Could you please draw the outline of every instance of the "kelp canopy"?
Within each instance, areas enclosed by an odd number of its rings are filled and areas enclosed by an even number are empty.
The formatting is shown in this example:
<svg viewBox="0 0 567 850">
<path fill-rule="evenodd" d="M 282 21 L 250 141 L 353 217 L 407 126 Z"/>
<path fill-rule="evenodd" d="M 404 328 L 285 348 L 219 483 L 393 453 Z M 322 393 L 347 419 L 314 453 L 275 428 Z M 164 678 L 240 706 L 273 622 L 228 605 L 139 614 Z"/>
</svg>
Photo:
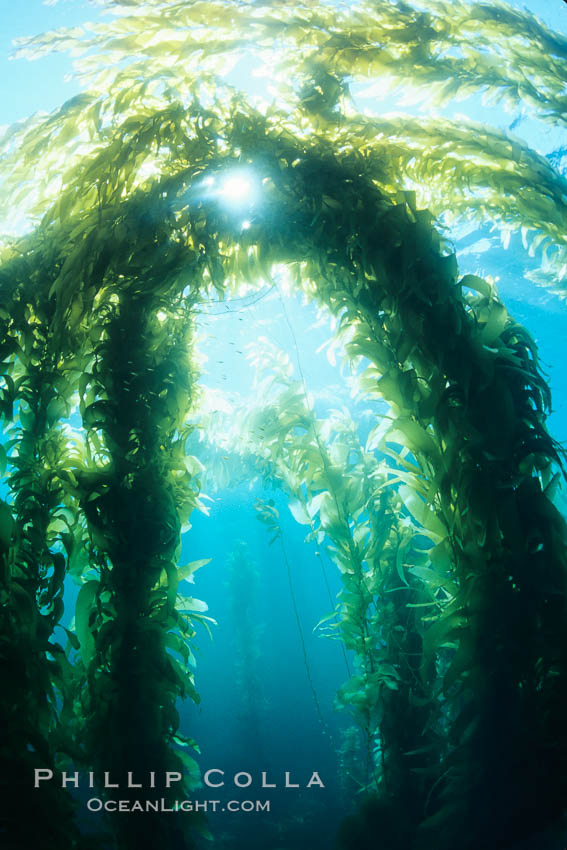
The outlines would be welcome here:
<svg viewBox="0 0 567 850">
<path fill-rule="evenodd" d="M 4 240 L 0 265 L 3 458 L 8 490 L 0 512 L 3 694 L 5 845 L 67 848 L 87 846 L 73 822 L 71 801 L 60 787 L 31 795 L 33 767 L 59 769 L 69 764 L 116 776 L 182 770 L 190 786 L 199 771 L 186 749 L 197 745 L 178 731 L 177 698 L 196 699 L 190 646 L 204 605 L 178 591 L 202 562 L 179 565 L 180 535 L 198 501 L 203 463 L 186 450 L 200 406 L 192 344 L 195 311 L 202 300 L 269 283 L 283 268 L 295 287 L 334 313 L 350 359 L 366 364 L 359 385 L 369 399 L 384 399 L 391 407 L 363 448 L 343 422 L 321 423 L 288 374 L 276 379 L 285 388 L 270 399 L 272 438 L 242 417 L 241 427 L 265 469 L 301 506 L 313 531 L 331 545 L 344 577 L 336 631 L 358 660 L 358 675 L 342 691 L 376 750 L 367 805 L 341 833 L 342 847 L 441 848 L 511 847 L 526 835 L 550 836 L 561 826 L 567 792 L 567 652 L 565 524 L 552 502 L 562 458 L 544 423 L 551 402 L 531 335 L 510 316 L 491 283 L 473 275 L 459 277 L 456 257 L 434 219 L 490 221 L 507 233 L 518 229 L 543 262 L 540 278 L 561 297 L 566 273 L 565 180 L 551 162 L 506 133 L 464 121 L 362 115 L 348 94 L 363 79 L 443 104 L 479 92 L 559 126 L 565 122 L 567 41 L 529 15 L 500 3 L 386 2 L 365 3 L 145 2 L 106 3 L 111 15 L 101 23 L 29 39 L 23 53 L 71 50 L 86 89 L 56 112 L 13 126 L 3 137 L 2 185 L 7 216 L 28 222 L 28 235 Z M 119 848 L 191 847 L 202 824 L 155 815 L 120 816 L 110 823 L 106 843 Z M 222 77 L 243 55 L 269 75 L 274 98 L 266 105 Z M 61 632 L 65 576 L 81 582 L 73 624 Z M 236 179 L 254 191 L 236 206 L 222 202 Z"/>
</svg>

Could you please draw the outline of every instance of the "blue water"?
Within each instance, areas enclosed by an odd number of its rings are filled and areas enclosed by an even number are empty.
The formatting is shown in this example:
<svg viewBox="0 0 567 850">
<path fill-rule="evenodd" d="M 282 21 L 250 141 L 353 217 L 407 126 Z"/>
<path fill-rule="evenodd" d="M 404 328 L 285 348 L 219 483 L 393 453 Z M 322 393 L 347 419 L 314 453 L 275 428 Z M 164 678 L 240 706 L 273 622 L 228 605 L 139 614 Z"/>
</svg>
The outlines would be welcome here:
<svg viewBox="0 0 567 850">
<path fill-rule="evenodd" d="M 326 727 L 322 728 L 306 674 L 297 624 L 291 599 L 286 566 L 279 540 L 270 546 L 268 532 L 255 518 L 252 502 L 256 496 L 265 496 L 261 488 L 240 487 L 215 503 L 209 518 L 197 517 L 184 549 L 184 556 L 192 558 L 206 553 L 214 561 L 195 578 L 194 594 L 208 601 L 210 611 L 218 621 L 212 641 L 203 634 L 199 640 L 197 683 L 202 700 L 199 709 L 186 704 L 182 712 L 182 726 L 200 742 L 202 768 L 222 768 L 228 777 L 245 770 L 255 777 L 253 796 L 227 788 L 225 799 L 271 799 L 271 814 L 256 817 L 254 847 L 312 846 L 310 836 L 324 825 L 329 842 L 343 807 L 338 796 L 336 742 L 346 721 L 333 710 L 336 691 L 346 675 L 339 642 L 327 640 L 313 632 L 314 625 L 330 610 L 326 589 L 315 553 L 303 544 L 304 528 L 285 516 L 285 500 L 270 492 L 280 507 L 286 550 L 313 683 Z M 239 541 L 246 541 L 248 558 L 259 568 L 259 583 L 256 603 L 247 614 L 250 624 L 260 629 L 257 664 L 251 672 L 260 682 L 257 711 L 252 718 L 243 713 L 242 694 L 234 680 L 235 654 L 242 648 L 234 644 L 235 616 L 230 610 L 230 595 L 235 589 L 227 585 L 226 559 Z M 304 785 L 317 770 L 326 788 L 263 791 L 258 788 L 262 770 L 268 773 L 270 781 L 283 786 L 285 771 L 291 771 L 290 781 Z M 211 817 L 211 828 L 243 836 L 249 828 L 250 816 Z M 327 563 L 327 571 L 334 590 L 338 590 L 338 580 Z M 278 831 L 286 836 L 286 845 L 276 843 Z"/>
<path fill-rule="evenodd" d="M 208 814 L 216 841 L 226 834 L 227 847 L 273 848 L 331 846 L 340 819 L 353 807 L 353 800 L 343 800 L 340 787 L 341 772 L 338 754 L 345 729 L 353 724 L 347 712 L 336 709 L 336 692 L 348 675 L 341 644 L 314 631 L 318 622 L 333 609 L 342 583 L 337 568 L 324 551 L 318 558 L 316 544 L 303 542 L 309 528 L 294 521 L 283 493 L 257 479 L 213 493 L 208 516 L 196 511 L 191 516 L 192 529 L 184 535 L 181 562 L 209 557 L 213 560 L 195 574 L 191 593 L 207 602 L 211 616 L 217 620 L 212 639 L 201 628 L 195 681 L 202 700 L 198 708 L 187 703 L 181 711 L 181 729 L 199 741 L 201 769 L 222 768 L 228 777 L 245 770 L 254 776 L 254 795 L 228 787 L 220 797 L 224 804 L 230 799 L 270 799 L 270 814 Z M 214 308 L 215 318 L 201 321 L 208 334 L 203 346 L 208 356 L 201 382 L 234 398 L 254 399 L 253 376 L 247 349 L 259 331 L 288 353 L 297 379 L 301 373 L 308 390 L 314 392 L 317 414 L 324 415 L 330 407 L 354 403 L 339 364 L 332 366 L 324 351 L 316 351 L 330 336 L 326 324 L 316 327 L 317 309 L 297 297 L 282 299 L 272 293 L 249 307 L 230 302 L 225 308 Z M 233 600 L 243 592 L 230 583 L 228 563 L 233 552 L 244 543 L 246 557 L 258 574 L 251 605 L 243 611 L 249 641 L 259 656 L 247 672 L 259 685 L 257 711 L 247 716 L 241 689 L 247 678 L 235 680 L 236 654 L 244 648 L 235 641 L 240 610 Z M 254 505 L 257 499 L 272 500 L 279 513 L 282 538 L 270 543 L 270 531 L 257 520 Z M 290 781 L 304 785 L 316 770 L 326 788 L 282 789 L 285 771 L 291 772 Z M 279 788 L 266 792 L 258 788 L 263 770 Z M 210 792 L 202 788 L 199 796 L 210 799 Z M 199 443 L 189 446 L 199 457 Z"/>
</svg>

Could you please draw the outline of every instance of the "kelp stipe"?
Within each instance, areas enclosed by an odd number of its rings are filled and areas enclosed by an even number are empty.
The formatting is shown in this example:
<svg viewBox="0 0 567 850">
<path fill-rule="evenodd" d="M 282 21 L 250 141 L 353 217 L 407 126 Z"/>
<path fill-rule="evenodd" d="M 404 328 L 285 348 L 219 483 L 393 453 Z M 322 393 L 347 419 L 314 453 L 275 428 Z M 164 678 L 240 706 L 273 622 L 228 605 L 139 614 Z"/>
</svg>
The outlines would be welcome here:
<svg viewBox="0 0 567 850">
<path fill-rule="evenodd" d="M 258 667 L 258 662 L 261 656 L 261 642 L 265 626 L 258 618 L 258 596 L 261 579 L 260 569 L 253 560 L 246 542 L 238 539 L 227 560 L 226 583 L 230 621 L 233 661 L 233 680 L 238 692 L 239 706 L 239 718 L 242 723 L 242 734 L 249 726 L 253 731 L 253 740 L 248 742 L 248 750 L 257 756 L 264 756 L 266 730 L 262 727 L 267 708 Z"/>
<path fill-rule="evenodd" d="M 318 694 L 314 684 L 310 663 L 307 651 L 304 630 L 298 608 L 292 575 L 291 566 L 281 528 L 279 524 L 279 512 L 272 504 L 257 500 L 255 506 L 257 519 L 266 525 L 271 538 L 271 543 L 279 540 L 281 552 L 286 572 L 291 604 L 293 610 L 303 661 L 303 665 L 319 724 L 324 734 L 328 734 L 327 725 L 322 711 Z"/>
<path fill-rule="evenodd" d="M 179 495 L 184 482 L 175 459 L 177 437 L 191 394 L 187 356 L 187 320 L 185 311 L 172 305 L 167 319 L 160 323 L 151 295 L 122 292 L 104 313 L 102 336 L 83 390 L 83 422 L 87 430 L 101 434 L 106 462 L 94 465 L 78 477 L 76 493 L 85 514 L 97 556 L 99 580 L 91 606 L 96 614 L 90 628 L 96 648 L 88 668 L 90 702 L 87 723 L 92 757 L 98 776 L 109 770 L 115 782 L 125 783 L 129 771 L 140 778 L 155 770 L 157 795 L 171 800 L 178 791 L 164 786 L 166 771 L 183 771 L 182 758 L 170 746 L 179 724 L 174 700 L 191 692 L 191 679 L 170 650 L 182 653 L 183 643 L 195 633 L 175 607 L 180 530 Z M 115 826 L 119 846 L 153 846 L 165 840 L 184 847 L 175 822 L 143 814 L 137 818 L 117 816 Z M 132 792 L 133 801 L 147 796 L 147 790 Z"/>
</svg>

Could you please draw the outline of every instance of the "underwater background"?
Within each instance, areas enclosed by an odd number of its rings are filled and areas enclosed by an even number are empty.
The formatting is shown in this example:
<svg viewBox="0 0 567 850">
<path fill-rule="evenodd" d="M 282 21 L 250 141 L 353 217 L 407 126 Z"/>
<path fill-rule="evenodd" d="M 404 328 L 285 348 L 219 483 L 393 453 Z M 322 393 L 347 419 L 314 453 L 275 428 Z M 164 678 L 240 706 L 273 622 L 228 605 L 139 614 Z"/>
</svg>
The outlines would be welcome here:
<svg viewBox="0 0 567 850">
<path fill-rule="evenodd" d="M 170 687 L 167 698 L 156 699 L 160 710 L 167 704 L 179 714 L 167 726 L 168 746 L 183 754 L 187 785 L 183 796 L 194 800 L 220 800 L 220 811 L 207 810 L 206 821 L 178 823 L 144 837 L 145 825 L 122 832 L 123 827 L 87 810 L 86 801 L 94 794 L 84 786 L 72 791 L 74 822 L 82 838 L 70 829 L 63 840 L 55 828 L 52 836 L 44 821 L 38 840 L 34 845 L 25 829 L 19 837 L 13 814 L 4 834 L 7 847 L 100 847 L 127 850 L 128 847 L 215 847 L 235 850 L 311 850 L 311 848 L 343 847 L 343 850 L 426 850 L 428 847 L 563 849 L 567 842 L 562 791 L 567 787 L 567 767 L 559 756 L 547 771 L 561 801 L 551 803 L 539 820 L 538 774 L 525 785 L 533 787 L 535 812 L 523 825 L 512 827 L 518 807 L 525 807 L 531 792 L 503 801 L 504 819 L 491 833 L 491 820 L 498 819 L 497 803 L 485 822 L 478 813 L 482 797 L 472 779 L 452 811 L 449 792 L 440 791 L 455 770 L 452 753 L 458 751 L 461 738 L 466 748 L 474 737 L 466 721 L 452 733 L 448 731 L 468 699 L 470 678 L 455 668 L 442 685 L 458 649 L 453 632 L 445 634 L 441 628 L 431 639 L 433 660 L 419 661 L 410 675 L 433 681 L 429 692 L 416 685 L 408 704 L 411 707 L 389 703 L 388 692 L 400 693 L 404 675 L 400 660 L 421 654 L 423 637 L 429 625 L 410 619 L 432 611 L 453 618 L 457 594 L 452 568 L 443 561 L 435 580 L 429 551 L 443 545 L 439 519 L 421 489 L 418 507 L 409 492 L 419 462 L 433 480 L 425 437 L 432 435 L 434 426 L 419 433 L 408 426 L 409 414 L 387 445 L 386 422 L 399 414 L 402 404 L 388 390 L 376 391 L 372 356 L 346 325 L 335 303 L 317 299 L 311 266 L 300 286 L 297 283 L 300 272 L 292 270 L 293 262 L 269 255 L 263 262 L 260 280 L 246 281 L 246 273 L 230 267 L 225 278 L 232 282 L 223 290 L 211 272 L 198 298 L 188 298 L 189 282 L 178 288 L 188 304 L 181 305 L 181 297 L 161 290 L 152 276 L 147 287 L 158 295 L 136 320 L 141 290 L 134 288 L 131 303 L 124 310 L 120 294 L 105 307 L 84 289 L 84 300 L 73 315 L 74 302 L 68 301 L 51 273 L 36 270 L 49 266 L 49 203 L 40 197 L 36 211 L 29 200 L 34 175 L 29 161 L 40 158 L 34 167 L 42 170 L 42 151 L 45 150 L 47 169 L 63 168 L 62 162 L 49 154 L 48 145 L 34 153 L 24 124 L 12 143 L 8 128 L 2 144 L 6 163 L 0 176 L 10 203 L 1 216 L 4 234 L 1 285 L 4 289 L 0 306 L 5 340 L 25 338 L 25 324 L 46 326 L 46 335 L 68 333 L 69 349 L 56 361 L 41 360 L 36 353 L 29 357 L 24 343 L 3 353 L 6 363 L 17 364 L 23 349 L 23 367 L 6 368 L 5 374 L 17 380 L 38 368 L 38 387 L 52 381 L 63 399 L 64 390 L 56 383 L 59 367 L 65 361 L 62 374 L 72 374 L 73 394 L 57 415 L 52 408 L 47 420 L 50 429 L 56 421 L 67 441 L 66 450 L 74 459 L 66 465 L 52 458 L 44 467 L 58 469 L 63 489 L 48 508 L 57 515 L 57 523 L 45 524 L 51 555 L 65 555 L 65 573 L 55 594 L 63 602 L 53 619 L 53 641 L 62 645 L 70 668 L 80 670 L 76 675 L 69 672 L 65 686 L 56 680 L 48 701 L 58 719 L 44 722 L 41 728 L 57 753 L 40 762 L 59 770 L 79 770 L 85 776 L 99 743 L 107 738 L 108 751 L 101 744 L 95 770 L 102 771 L 118 753 L 121 723 L 126 730 L 129 721 L 120 708 L 118 721 L 114 715 L 97 714 L 105 688 L 115 688 L 110 654 L 103 663 L 100 632 L 113 616 L 104 583 L 105 570 L 112 572 L 105 558 L 114 558 L 115 550 L 96 535 L 110 533 L 119 538 L 122 501 L 94 505 L 108 496 L 113 484 L 96 492 L 95 475 L 111 474 L 120 452 L 118 418 L 109 426 L 105 419 L 104 402 L 114 403 L 112 394 L 120 380 L 106 382 L 106 374 L 115 362 L 126 387 L 121 389 L 123 409 L 130 407 L 132 434 L 137 427 L 137 410 L 132 387 L 123 376 L 132 362 L 134 376 L 142 376 L 135 390 L 148 411 L 160 410 L 162 380 L 169 399 L 179 392 L 192 400 L 183 413 L 166 412 L 176 422 L 173 432 L 183 448 L 174 458 L 179 467 L 197 486 L 187 487 L 191 495 L 179 496 L 180 518 L 171 535 L 179 534 L 179 549 L 164 540 L 165 519 L 156 534 L 160 547 L 170 546 L 167 556 L 155 555 L 164 571 L 154 576 L 152 590 L 167 596 L 166 605 L 188 613 L 188 631 L 180 627 L 178 619 L 164 627 L 175 635 L 167 646 L 187 673 L 187 683 Z M 500 299 L 508 313 L 482 316 L 488 306 L 471 301 L 465 311 L 469 317 L 477 308 L 482 322 L 495 322 L 483 348 L 499 352 L 503 333 L 518 322 L 536 342 L 545 381 L 552 393 L 551 412 L 546 423 L 553 442 L 564 444 L 567 439 L 567 373 L 565 367 L 565 247 L 558 236 L 554 248 L 534 238 L 538 224 L 513 222 L 516 210 L 499 217 L 498 204 L 507 202 L 514 192 L 495 176 L 494 197 L 487 200 L 472 178 L 470 210 L 464 201 L 451 214 L 443 212 L 443 173 L 433 176 L 421 195 L 416 210 L 429 206 L 437 217 L 433 224 L 441 232 L 445 257 L 456 254 L 458 275 L 468 291 L 500 303 Z M 562 118 L 546 124 L 528 100 L 512 96 L 506 104 L 491 95 L 490 79 L 481 80 L 481 91 L 461 91 L 453 100 L 450 96 L 434 106 L 408 87 L 407 103 L 398 80 L 388 91 L 371 71 L 365 80 L 349 80 L 349 102 L 340 130 L 348 135 L 348 123 L 356 113 L 386 121 L 385 144 L 388 143 L 388 115 L 407 116 L 408 125 L 423 118 L 432 122 L 431 140 L 424 142 L 415 131 L 415 159 L 445 150 L 448 158 L 452 147 L 458 152 L 461 139 L 435 138 L 432 129 L 437 117 L 458 126 L 472 120 L 519 141 L 552 166 L 556 183 L 554 196 L 546 183 L 542 192 L 553 200 L 558 232 L 567 220 L 567 132 Z M 35 112 L 57 110 L 62 103 L 82 90 L 79 81 L 61 81 L 71 71 L 71 60 L 63 51 L 80 53 L 80 36 L 71 34 L 56 51 L 31 63 L 22 57 L 7 63 L 11 39 L 63 27 L 77 27 L 87 20 L 105 21 L 104 8 L 120 5 L 125 20 L 130 12 L 164 16 L 167 3 L 28 3 L 17 8 L 0 0 L 3 24 L 2 60 L 4 76 L 10 84 L 2 88 L 2 125 L 13 125 Z M 193 175 L 191 185 L 202 191 L 204 203 L 222 208 L 221 231 L 229 220 L 234 244 L 251 245 L 263 216 L 266 162 L 260 158 L 257 172 L 251 157 L 242 153 L 247 138 L 253 152 L 254 145 L 242 131 L 242 139 L 233 143 L 229 134 L 207 179 L 205 170 Z M 32 391 L 18 398 L 14 383 L 4 377 L 5 399 L 13 391 L 13 419 L 2 408 L 5 423 L 2 445 L 6 468 L 2 508 L 8 506 L 18 530 L 6 532 L 1 526 L 2 551 L 23 551 L 34 520 L 26 517 L 25 499 L 17 500 L 28 484 L 22 476 L 26 429 L 38 436 L 26 421 Z M 399 733 L 399 752 L 414 752 L 415 739 L 429 752 L 445 738 L 451 743 L 432 759 L 433 768 L 421 764 L 407 769 L 410 775 L 426 776 L 423 809 L 432 820 L 423 835 L 392 825 L 421 819 L 406 808 L 406 800 L 415 798 L 399 778 L 384 792 L 388 774 L 385 739 L 415 724 L 414 744 Z M 144 474 L 132 473 L 141 488 L 147 484 L 149 496 L 137 513 L 132 529 L 129 519 L 123 520 L 135 548 L 137 526 L 140 541 L 135 557 L 141 562 L 155 539 L 141 528 L 154 522 L 149 505 L 165 504 L 171 493 L 153 480 L 151 469 L 159 469 L 159 453 L 145 459 Z M 510 474 L 505 485 L 519 490 L 521 474 L 540 480 L 543 494 L 552 480 L 556 511 L 565 514 L 564 485 L 559 483 L 561 452 L 553 448 L 540 449 L 554 467 L 549 479 L 539 459 L 528 474 L 517 453 L 512 460 L 521 471 L 514 477 Z M 228 62 L 222 82 L 252 97 L 273 98 L 269 77 L 251 75 L 259 57 Z M 135 181 L 120 173 L 125 190 L 111 201 L 118 205 L 138 191 L 152 191 L 162 178 L 168 192 L 176 173 L 167 157 L 172 154 L 167 147 L 164 164 L 159 159 L 139 166 L 147 170 Z M 557 34 L 562 50 L 567 52 L 567 5 L 560 0 L 534 0 L 510 4 L 514 10 L 527 9 Z M 524 409 L 499 406 L 498 391 L 485 404 L 497 408 L 502 434 L 489 429 L 495 450 L 486 451 L 487 463 L 506 455 L 502 444 L 515 439 L 516 420 L 532 423 Z M 146 389 L 144 369 L 149 374 L 160 361 L 155 352 L 178 346 L 192 355 Z M 80 183 L 85 174 L 77 166 L 77 188 L 69 213 L 59 208 L 62 223 L 67 215 L 79 226 L 97 205 Z M 67 313 L 35 306 L 21 317 L 14 304 L 34 303 L 12 295 L 12 280 L 27 294 L 26 286 L 50 293 L 45 303 L 66 304 Z M 360 6 L 360 16 L 393 4 L 320 4 L 331 16 L 337 8 L 348 50 L 348 16 Z M 550 664 L 549 678 L 564 682 L 565 635 L 550 627 L 549 644 L 559 647 Z M 565 749 L 564 729 L 550 709 L 548 714 L 536 707 L 532 716 L 541 718 L 545 753 L 554 750 L 548 736 L 561 729 L 560 753 Z M 142 269 L 139 280 L 148 280 L 132 249 L 114 277 L 99 273 L 111 292 L 118 293 L 131 267 Z M 289 122 L 300 147 L 309 135 L 324 137 L 329 132 L 324 115 L 320 123 L 308 112 L 313 125 Z M 226 811 L 229 800 L 270 800 L 270 811 Z M 395 191 L 415 192 L 421 175 L 412 171 L 412 158 L 404 160 L 406 166 Z M 212 768 L 225 771 L 226 785 L 221 789 L 204 788 L 198 774 Z M 442 16 L 450 8 L 438 3 L 397 3 L 393 7 L 405 13 L 430 7 Z M 564 552 L 559 542 L 558 519 L 537 505 L 530 515 L 544 516 L 553 528 L 553 547 Z M 490 173 L 492 139 L 488 132 L 476 166 Z M 395 551 L 390 566 L 395 580 L 381 566 L 380 578 L 372 572 L 382 552 Z M 483 752 L 493 748 L 499 765 L 498 747 L 485 729 L 475 745 Z M 271 4 L 232 4 L 262 17 L 271 13 Z M 30 795 L 35 791 L 18 784 L 20 807 L 15 810 L 21 823 L 25 819 L 25 793 Z M 169 275 L 168 257 L 153 257 L 147 261 L 158 279 L 162 266 Z M 72 361 L 74 340 L 91 347 L 85 361 Z M 535 623 L 529 617 L 529 602 L 522 609 L 530 628 L 547 635 L 544 616 Z M 546 685 L 527 675 L 518 689 L 524 693 L 532 682 L 536 694 L 544 693 Z M 182 200 L 193 204 L 193 189 L 184 187 L 174 202 L 183 217 Z M 521 734 L 531 732 L 529 710 L 509 722 L 518 724 Z M 244 772 L 254 778 L 249 788 L 233 787 L 231 777 Z M 550 582 L 552 600 L 565 590 L 556 590 L 551 569 L 542 568 L 542 583 Z M 23 156 L 22 193 L 29 197 L 18 203 L 17 157 Z M 282 20 L 287 12 L 311 13 L 303 4 L 282 3 Z M 431 704 L 435 693 L 439 708 L 434 720 L 418 713 Z M 149 681 L 160 664 L 152 657 L 141 666 Z M 138 716 L 132 704 L 132 727 L 147 725 L 142 704 Z M 145 360 L 135 324 L 144 331 L 151 357 Z M 58 561 L 42 577 L 53 591 Z M 446 186 L 448 198 L 465 197 L 463 186 Z M 531 755 L 510 770 L 529 775 Z M 17 569 L 13 574 L 31 597 L 41 599 L 40 591 L 30 591 Z M 104 143 L 89 150 L 85 139 L 85 157 L 99 153 L 111 137 L 103 135 Z M 43 680 L 34 670 L 26 674 L 24 688 Z M 549 701 L 562 714 L 561 691 L 552 692 Z M 539 671 L 540 657 L 546 659 L 544 645 L 529 659 Z M 529 550 L 530 559 L 542 550 L 547 554 L 548 539 Z M 545 75 L 545 45 L 534 35 Z M 441 811 L 461 826 L 447 826 L 434 813 Z M 203 95 L 206 110 L 214 113 L 214 94 Z M 483 822 L 476 832 L 458 812 Z M 504 519 L 495 539 L 504 540 L 509 530 Z M 264 790 L 261 788 L 262 773 L 278 787 Z M 316 772 L 325 786 L 305 787 Z M 162 214 L 158 195 L 153 196 L 155 221 Z M 509 651 L 498 644 L 500 632 L 495 632 L 495 656 Z M 134 734 L 124 733 L 130 752 L 135 752 Z M 174 14 L 184 4 L 171 3 L 171 28 L 175 28 Z M 499 51 L 485 47 L 497 69 Z M 479 768 L 480 786 L 493 768 Z M 41 752 L 42 748 L 34 738 L 27 752 Z M 509 335 L 501 345 L 505 352 L 514 349 Z M 35 231 L 40 234 L 40 243 L 24 242 Z M 501 9 L 502 4 L 478 3 L 479 8 Z M 171 578 L 170 560 L 179 567 L 175 581 Z M 272 235 L 278 232 L 279 220 L 269 221 Z M 415 382 L 430 380 L 425 367 Z M 38 611 L 47 616 L 47 604 L 38 601 Z M 230 145 L 231 171 L 223 160 Z M 416 200 L 408 197 L 407 207 L 414 214 Z M 97 44 L 89 47 L 95 69 Z M 332 197 L 327 207 L 332 209 L 343 201 Z M 63 730 L 69 728 L 73 746 L 66 742 Z M 24 256 L 29 264 L 22 270 L 16 263 Z M 315 73 L 319 93 L 328 93 Z M 330 165 L 326 178 L 332 187 L 334 178 Z M 502 615 L 502 633 L 507 633 L 506 613 Z M 59 271 L 63 263 L 58 254 L 53 263 Z M 490 640 L 490 626 L 478 628 Z M 472 162 L 473 155 L 465 150 L 462 160 Z M 203 237 L 202 256 L 211 250 Z M 157 728 L 159 711 L 148 722 Z M 494 786 L 504 781 L 495 769 Z M 482 658 L 490 657 L 492 649 L 483 647 Z M 155 105 L 140 107 L 146 117 Z M 537 401 L 530 406 L 544 419 Z M 502 68 L 509 69 L 510 57 L 502 59 Z M 464 533 L 461 551 L 469 555 Z M 6 711 L 12 719 L 17 700 Z M 166 815 L 166 819 L 185 819 L 185 815 Z M 391 144 L 401 143 L 392 129 Z M 5 758 L 12 772 L 13 753 Z M 185 328 L 191 326 L 190 334 L 180 342 Z M 406 610 L 404 592 L 413 600 Z M 290 783 L 301 787 L 285 788 L 287 772 Z M 512 559 L 522 559 L 512 545 Z M 17 566 L 19 555 L 5 562 Z M 121 328 L 113 343 L 112 328 Z M 389 176 L 382 181 L 390 193 Z M 565 87 L 556 99 L 567 98 Z M 512 153 L 524 164 L 523 153 Z M 88 740 L 86 758 L 81 743 Z M 210 19 L 212 32 L 219 18 Z M 476 611 L 474 598 L 467 612 Z M 0 524 L 9 522 L 0 511 Z M 85 192 L 85 206 L 81 207 L 81 192 Z M 187 389 L 186 376 L 191 375 L 191 387 Z M 423 367 L 416 354 L 416 370 Z M 394 620 L 403 609 L 405 619 Z M 428 586 L 424 596 L 419 581 Z M 523 661 L 511 660 L 510 669 Z M 96 682 L 108 682 L 98 691 Z M 82 703 L 85 690 L 92 695 Z M 477 412 L 476 427 L 484 411 Z M 153 769 L 151 760 L 142 769 Z M 495 89 L 502 84 L 495 76 Z M 414 357 L 413 348 L 405 356 Z"/>
</svg>

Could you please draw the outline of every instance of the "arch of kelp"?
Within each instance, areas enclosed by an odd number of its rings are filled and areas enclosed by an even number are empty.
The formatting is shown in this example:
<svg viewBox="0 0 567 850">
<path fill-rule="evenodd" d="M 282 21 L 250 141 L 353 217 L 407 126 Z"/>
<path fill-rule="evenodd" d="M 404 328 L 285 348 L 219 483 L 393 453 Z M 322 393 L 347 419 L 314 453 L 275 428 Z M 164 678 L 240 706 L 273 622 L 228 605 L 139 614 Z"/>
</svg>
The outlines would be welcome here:
<svg viewBox="0 0 567 850">
<path fill-rule="evenodd" d="M 567 183 L 557 168 L 510 133 L 459 119 L 384 115 L 383 95 L 392 89 L 439 108 L 476 94 L 517 113 L 514 125 L 528 115 L 563 128 L 567 38 L 547 28 L 536 16 L 496 0 L 490 3 L 390 0 L 339 5 L 328 2 L 283 4 L 218 0 L 186 3 L 173 0 L 100 0 L 108 14 L 107 20 L 20 40 L 20 55 L 36 58 L 52 51 L 70 51 L 76 58 L 77 73 L 89 91 L 69 100 L 53 115 L 38 114 L 11 128 L 0 141 L 3 164 L 3 190 L 9 207 L 34 217 L 52 204 L 52 215 L 62 220 L 87 197 L 67 192 L 61 199 L 61 187 L 75 184 L 84 156 L 106 147 L 106 155 L 122 161 L 124 183 L 131 189 L 142 164 L 167 168 L 167 139 L 156 146 L 151 117 L 176 104 L 186 109 L 194 97 L 216 98 L 227 71 L 243 57 L 269 78 L 278 100 L 264 103 L 266 113 L 301 135 L 316 134 L 337 148 L 355 146 L 374 159 L 375 178 L 391 189 L 410 185 L 417 191 L 418 203 L 453 221 L 463 214 L 499 227 L 505 244 L 515 229 L 543 263 L 541 270 L 528 274 L 565 298 L 566 263 L 564 213 Z M 348 92 L 366 81 L 378 98 L 378 115 L 370 118 L 356 110 Z M 140 142 L 126 153 L 118 139 L 126 133 Z M 224 115 L 227 101 L 226 91 L 214 107 Z"/>
<path fill-rule="evenodd" d="M 459 281 L 455 257 L 444 251 L 430 214 L 417 208 L 411 192 L 390 195 L 375 185 L 370 163 L 354 150 L 335 151 L 324 141 L 300 139 L 237 103 L 227 124 L 212 109 L 166 109 L 144 123 L 144 146 L 166 138 L 171 155 L 167 176 L 125 198 L 124 166 L 141 137 L 124 127 L 129 142 L 110 163 L 103 153 L 86 162 L 58 205 L 94 191 L 97 199 L 59 225 L 49 219 L 2 264 L 3 416 L 9 425 L 8 456 L 13 505 L 3 507 L 3 618 L 7 755 L 20 779 L 4 799 L 16 803 L 32 765 L 52 765 L 56 753 L 123 777 L 128 770 L 164 772 L 183 765 L 175 698 L 196 695 L 191 678 L 171 652 L 187 655 L 199 607 L 176 609 L 180 528 L 198 501 L 198 464 L 185 456 L 186 414 L 195 400 L 190 351 L 192 309 L 213 285 L 221 294 L 233 281 L 269 279 L 274 264 L 287 263 L 301 289 L 326 304 L 352 332 L 351 352 L 369 359 L 365 390 L 390 402 L 398 441 L 411 451 L 419 468 L 414 487 L 423 528 L 444 529 L 432 560 L 459 590 L 428 640 L 435 646 L 457 645 L 447 692 L 454 705 L 447 755 L 431 766 L 427 817 L 407 834 L 391 830 L 393 846 L 439 847 L 501 845 L 548 826 L 561 816 L 566 785 L 563 710 L 566 695 L 565 526 L 549 498 L 560 453 L 543 424 L 550 398 L 529 333 L 512 320 L 488 283 L 471 275 Z M 255 169 L 263 198 L 245 232 L 214 199 L 201 196 L 202 176 L 216 176 L 237 164 Z M 120 817 L 112 825 L 118 847 L 189 846 L 191 839 L 168 818 Z M 68 659 L 52 633 L 60 618 L 63 572 L 81 570 L 81 560 L 90 568 L 75 619 L 83 666 Z M 30 798 L 41 810 L 36 821 L 12 818 L 7 830 L 30 841 L 49 824 L 61 847 L 78 846 L 64 794 L 56 799 Z M 64 424 L 75 392 L 79 394 L 84 439 L 70 441 Z M 390 798 L 388 818 L 403 808 Z M 371 826 L 379 834 L 381 819 L 374 812 Z"/>
</svg>

